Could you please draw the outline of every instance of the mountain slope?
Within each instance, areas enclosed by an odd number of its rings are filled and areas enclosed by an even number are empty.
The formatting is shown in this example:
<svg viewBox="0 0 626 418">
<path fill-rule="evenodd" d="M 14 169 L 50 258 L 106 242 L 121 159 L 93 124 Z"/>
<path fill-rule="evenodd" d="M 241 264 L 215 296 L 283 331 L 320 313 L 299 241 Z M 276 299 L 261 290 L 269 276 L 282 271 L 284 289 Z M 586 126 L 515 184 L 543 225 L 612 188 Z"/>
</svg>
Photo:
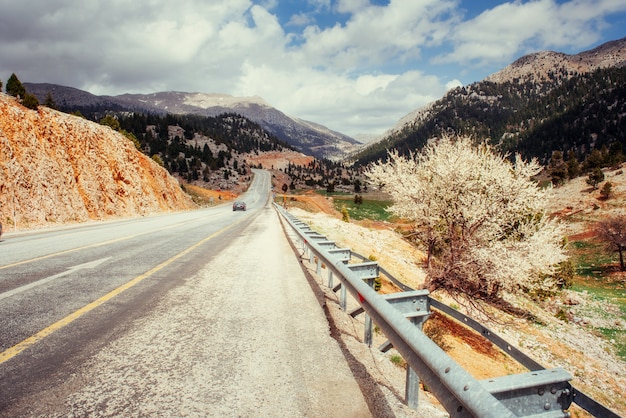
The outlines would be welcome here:
<svg viewBox="0 0 626 418">
<path fill-rule="evenodd" d="M 626 119 L 626 38 L 574 55 L 569 55 L 552 52 L 542 52 L 522 57 L 509 66 L 482 81 L 452 90 L 441 99 L 411 113 L 404 118 L 381 139 L 358 153 L 355 158 L 361 165 L 385 157 L 387 149 L 395 148 L 403 152 L 420 149 L 427 141 L 443 132 L 470 135 L 478 139 L 489 139 L 504 152 L 512 153 L 521 152 L 524 158 L 536 157 L 546 164 L 554 150 L 574 151 L 578 158 L 584 158 L 592 149 L 619 142 L 625 147 Z"/>
<path fill-rule="evenodd" d="M 559 78 L 564 79 L 580 74 L 593 72 L 598 69 L 613 67 L 619 68 L 626 66 L 626 37 L 622 39 L 608 42 L 591 50 L 572 55 L 550 51 L 544 51 L 526 55 L 522 57 L 503 69 L 489 76 L 484 80 L 497 83 L 512 82 L 540 82 Z"/>
<path fill-rule="evenodd" d="M 40 106 L 37 111 L 26 109 L 12 97 L 0 93 L 0 217 L 5 229 L 34 227 L 48 223 L 59 223 L 142 215 L 159 212 L 189 209 L 195 206 L 174 178 L 169 175 L 165 169 L 137 150 L 130 140 L 109 128 L 80 118 Z"/>
<path fill-rule="evenodd" d="M 225 113 L 237 113 L 257 123 L 276 137 L 303 152 L 321 158 L 326 158 L 334 160 L 342 158 L 345 154 L 355 149 L 360 143 L 352 138 L 315 123 L 291 117 L 272 107 L 259 97 L 235 97 L 224 94 L 173 92 L 161 92 L 149 94 L 125 94 L 117 96 L 98 96 L 73 88 L 49 84 L 23 83 L 27 90 L 43 102 L 49 93 L 60 108 L 65 111 L 78 110 L 86 114 L 96 111 L 124 111 L 149 112 L 159 114 L 189 114 L 207 116 L 215 116 Z"/>
</svg>

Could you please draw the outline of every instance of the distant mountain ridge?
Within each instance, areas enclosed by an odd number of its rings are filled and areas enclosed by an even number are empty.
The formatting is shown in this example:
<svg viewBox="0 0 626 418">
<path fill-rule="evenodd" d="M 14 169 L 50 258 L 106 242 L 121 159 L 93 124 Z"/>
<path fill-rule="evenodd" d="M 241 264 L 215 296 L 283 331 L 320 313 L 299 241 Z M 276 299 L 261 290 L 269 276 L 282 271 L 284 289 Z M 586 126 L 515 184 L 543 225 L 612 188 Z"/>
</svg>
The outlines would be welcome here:
<svg viewBox="0 0 626 418">
<path fill-rule="evenodd" d="M 623 134 L 626 129 L 626 83 L 623 78 L 626 73 L 626 37 L 599 46 L 591 50 L 572 55 L 549 51 L 538 52 L 524 56 L 484 80 L 451 90 L 442 98 L 409 113 L 377 140 L 370 143 L 350 158 L 362 164 L 386 157 L 387 149 L 397 149 L 403 152 L 418 150 L 430 139 L 444 132 L 470 135 L 478 139 L 488 138 L 505 152 L 522 152 L 524 158 L 538 157 L 545 164 L 553 150 L 574 150 L 580 158 L 593 149 L 619 140 L 626 150 L 626 138 Z"/>
<path fill-rule="evenodd" d="M 593 49 L 572 55 L 551 51 L 543 51 L 526 55 L 518 59 L 503 69 L 487 77 L 484 81 L 489 81 L 499 83 L 510 81 L 521 82 L 537 82 L 549 80 L 559 75 L 566 78 L 580 74 L 592 72 L 598 69 L 611 67 L 620 68 L 626 66 L 626 37 L 618 40 L 608 42 Z"/>
<path fill-rule="evenodd" d="M 65 111 L 89 111 L 98 110 L 147 112 L 159 114 L 188 114 L 208 116 L 215 116 L 225 113 L 236 113 L 253 121 L 281 140 L 293 146 L 304 153 L 318 157 L 333 160 L 341 159 L 360 145 L 358 141 L 346 135 L 336 132 L 316 123 L 289 116 L 269 105 L 261 97 L 235 97 L 227 94 L 193 93 L 169 91 L 146 94 L 124 94 L 116 96 L 97 95 L 75 88 L 45 83 L 23 83 L 27 90 L 43 102 L 49 93 L 59 108 Z"/>
</svg>

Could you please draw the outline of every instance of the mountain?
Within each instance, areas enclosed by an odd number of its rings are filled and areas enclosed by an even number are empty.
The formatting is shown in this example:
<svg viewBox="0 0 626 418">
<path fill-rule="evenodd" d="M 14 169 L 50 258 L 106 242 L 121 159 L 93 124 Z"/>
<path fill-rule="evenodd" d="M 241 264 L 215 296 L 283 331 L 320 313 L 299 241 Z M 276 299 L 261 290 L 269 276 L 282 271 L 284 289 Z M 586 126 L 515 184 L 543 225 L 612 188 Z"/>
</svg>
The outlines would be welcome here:
<svg viewBox="0 0 626 418">
<path fill-rule="evenodd" d="M 537 158 L 547 165 L 553 151 L 574 152 L 577 158 L 584 160 L 593 150 L 618 144 L 626 148 L 626 38 L 609 42 L 591 50 L 572 55 L 546 51 L 525 56 L 482 81 L 451 90 L 442 98 L 408 114 L 380 139 L 370 144 L 352 158 L 360 165 L 386 157 L 387 149 L 397 149 L 403 153 L 419 149 L 430 139 L 444 132 L 474 136 L 477 140 L 488 139 L 505 153 L 521 153 L 524 158 Z"/>
<path fill-rule="evenodd" d="M 115 96 L 97 96 L 75 88 L 43 83 L 23 83 L 27 90 L 43 103 L 49 93 L 60 109 L 66 111 L 79 111 L 85 115 L 96 111 L 101 113 L 105 111 L 124 111 L 147 112 L 158 114 L 189 114 L 207 116 L 215 116 L 225 113 L 237 113 L 257 123 L 273 135 L 304 153 L 318 157 L 334 160 L 340 159 L 358 147 L 361 143 L 354 139 L 315 123 L 289 116 L 269 105 L 261 97 L 235 97 L 223 94 L 172 92 L 161 92 L 149 94 L 126 94 Z"/>
<path fill-rule="evenodd" d="M 182 190 L 179 183 L 161 166 L 138 150 L 128 138 L 110 128 L 78 117 L 40 106 L 38 110 L 31 110 L 24 107 L 13 97 L 0 93 L 0 214 L 5 230 L 30 228 L 49 223 L 76 222 L 99 219 L 145 215 L 160 212 L 190 209 L 196 206 Z"/>
<path fill-rule="evenodd" d="M 613 67 L 618 68 L 626 66 L 626 37 L 622 39 L 608 42 L 591 50 L 572 55 L 550 51 L 544 51 L 526 55 L 522 57 L 503 69 L 489 76 L 484 80 L 497 83 L 512 82 L 522 83 L 527 82 L 543 82 L 560 78 L 567 78 L 586 73 L 591 73 L 598 69 Z"/>
</svg>

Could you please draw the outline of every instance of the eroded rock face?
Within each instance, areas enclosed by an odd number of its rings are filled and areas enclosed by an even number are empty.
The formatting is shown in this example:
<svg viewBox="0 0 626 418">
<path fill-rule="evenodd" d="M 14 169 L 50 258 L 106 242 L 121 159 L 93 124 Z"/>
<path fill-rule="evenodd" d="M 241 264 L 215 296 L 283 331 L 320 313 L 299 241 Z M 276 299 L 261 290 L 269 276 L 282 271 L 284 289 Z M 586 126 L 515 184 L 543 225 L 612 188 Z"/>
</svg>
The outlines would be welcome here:
<svg viewBox="0 0 626 418">
<path fill-rule="evenodd" d="M 193 203 L 167 171 L 136 149 L 130 140 L 109 128 L 86 120 L 41 106 L 35 111 L 21 106 L 14 98 L 0 93 L 0 219 L 6 232 L 15 228 L 21 229 L 53 223 L 79 222 L 88 220 L 135 216 L 159 212 L 189 209 L 194 207 Z"/>
</svg>

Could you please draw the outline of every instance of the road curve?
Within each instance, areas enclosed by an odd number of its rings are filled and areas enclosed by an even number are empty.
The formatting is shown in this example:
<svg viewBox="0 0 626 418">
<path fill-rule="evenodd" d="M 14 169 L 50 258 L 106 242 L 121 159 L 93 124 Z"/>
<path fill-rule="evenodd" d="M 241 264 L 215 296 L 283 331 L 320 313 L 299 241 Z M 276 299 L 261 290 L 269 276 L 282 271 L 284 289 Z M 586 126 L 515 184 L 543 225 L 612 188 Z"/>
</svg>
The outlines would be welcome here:
<svg viewBox="0 0 626 418">
<path fill-rule="evenodd" d="M 24 235 L 5 235 L 0 243 L 0 391 L 0 417 L 27 416 L 325 416 L 360 417 L 372 415 L 336 341 L 331 338 L 327 320 L 314 295 L 268 201 L 269 173 L 257 170 L 254 184 L 245 197 L 249 210 L 234 213 L 228 205 L 193 212 Z"/>
</svg>

